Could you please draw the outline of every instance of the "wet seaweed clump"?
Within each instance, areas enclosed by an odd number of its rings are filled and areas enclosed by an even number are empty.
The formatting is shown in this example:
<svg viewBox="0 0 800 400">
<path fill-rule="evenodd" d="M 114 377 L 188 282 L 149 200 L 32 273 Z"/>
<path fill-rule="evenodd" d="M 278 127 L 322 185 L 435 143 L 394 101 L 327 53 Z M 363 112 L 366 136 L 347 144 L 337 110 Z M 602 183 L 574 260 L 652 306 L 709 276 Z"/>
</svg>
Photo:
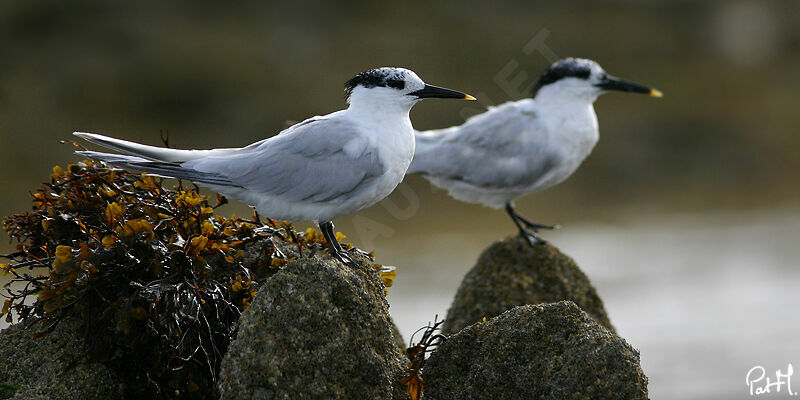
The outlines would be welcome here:
<svg viewBox="0 0 800 400">
<path fill-rule="evenodd" d="M 416 331 L 412 336 L 411 341 L 413 343 L 415 334 L 422 332 L 422 336 L 416 344 L 412 344 L 406 349 L 406 354 L 410 361 L 407 367 L 406 375 L 399 381 L 406 386 L 406 392 L 411 400 L 418 400 L 422 398 L 424 391 L 424 383 L 421 374 L 428 356 L 447 340 L 447 336 L 440 333 L 444 320 L 437 321 L 438 315 L 432 322 Z"/>
<path fill-rule="evenodd" d="M 5 297 L 2 313 L 10 324 L 15 319 L 29 325 L 44 324 L 46 335 L 65 319 L 78 319 L 87 359 L 111 366 L 119 377 L 125 398 L 218 398 L 216 384 L 220 363 L 237 330 L 237 321 L 265 280 L 294 258 L 326 252 L 321 236 L 317 231 L 296 232 L 288 223 L 269 220 L 263 222 L 217 216 L 214 209 L 228 202 L 220 196 L 212 203 L 195 188 L 185 189 L 180 185 L 168 190 L 157 177 L 135 174 L 86 159 L 65 169 L 55 167 L 50 181 L 34 192 L 32 210 L 5 218 L 3 227 L 17 244 L 15 253 L 3 255 L 9 262 L 0 265 L 0 273 L 13 276 L 1 294 Z M 394 271 L 384 268 L 381 273 L 387 286 L 391 285 Z"/>
</svg>

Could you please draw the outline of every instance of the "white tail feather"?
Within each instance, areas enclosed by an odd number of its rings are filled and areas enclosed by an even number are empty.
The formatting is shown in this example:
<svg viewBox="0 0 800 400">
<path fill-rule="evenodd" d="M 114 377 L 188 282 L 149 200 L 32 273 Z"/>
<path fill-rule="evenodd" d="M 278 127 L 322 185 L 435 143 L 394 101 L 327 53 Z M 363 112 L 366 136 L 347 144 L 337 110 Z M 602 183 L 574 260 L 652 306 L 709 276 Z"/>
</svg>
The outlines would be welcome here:
<svg viewBox="0 0 800 400">
<path fill-rule="evenodd" d="M 188 150 L 172 149 L 146 145 L 91 133 L 79 132 L 74 132 L 73 134 L 95 144 L 126 154 L 143 158 L 147 160 L 169 162 L 183 162 L 201 158 L 213 155 L 227 154 L 241 150 L 236 148 L 228 149 L 198 150 Z"/>
</svg>

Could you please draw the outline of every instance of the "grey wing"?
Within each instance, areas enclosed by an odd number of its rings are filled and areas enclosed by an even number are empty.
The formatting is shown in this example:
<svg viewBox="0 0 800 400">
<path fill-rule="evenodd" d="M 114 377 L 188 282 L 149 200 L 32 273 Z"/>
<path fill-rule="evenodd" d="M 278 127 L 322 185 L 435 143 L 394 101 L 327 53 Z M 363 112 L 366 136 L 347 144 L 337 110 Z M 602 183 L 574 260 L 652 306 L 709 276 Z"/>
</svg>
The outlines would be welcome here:
<svg viewBox="0 0 800 400">
<path fill-rule="evenodd" d="M 212 157 L 184 163 L 182 167 L 227 176 L 231 185 L 242 187 L 255 192 L 276 196 L 288 201 L 328 201 L 349 193 L 384 173 L 385 169 L 381 163 L 376 150 L 367 143 L 367 138 L 357 132 L 357 127 L 339 118 L 318 118 L 289 128 L 280 134 L 240 154 Z"/>
<path fill-rule="evenodd" d="M 487 188 L 504 188 L 529 185 L 534 183 L 559 162 L 560 156 L 551 147 L 549 143 L 550 138 L 537 115 L 530 111 L 522 110 L 513 103 L 508 103 L 480 115 L 473 117 L 456 129 L 441 135 L 432 135 L 431 138 L 438 136 L 433 144 L 424 145 L 426 133 L 420 133 L 417 137 L 418 151 L 412 164 L 411 171 L 446 179 L 467 182 L 474 185 Z"/>
</svg>

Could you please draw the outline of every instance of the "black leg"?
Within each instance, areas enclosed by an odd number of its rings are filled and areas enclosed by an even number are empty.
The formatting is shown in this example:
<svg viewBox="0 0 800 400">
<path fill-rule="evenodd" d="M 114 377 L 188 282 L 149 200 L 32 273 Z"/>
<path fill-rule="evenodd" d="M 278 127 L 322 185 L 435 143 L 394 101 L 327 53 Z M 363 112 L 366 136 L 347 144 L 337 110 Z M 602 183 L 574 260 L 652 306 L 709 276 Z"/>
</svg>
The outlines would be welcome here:
<svg viewBox="0 0 800 400">
<path fill-rule="evenodd" d="M 319 226 L 326 240 L 330 253 L 335 256 L 343 250 L 335 237 L 334 226 L 332 222 L 328 221 L 329 222 L 320 223 Z"/>
<path fill-rule="evenodd" d="M 518 213 L 516 215 L 519 220 L 529 228 L 535 231 L 540 229 L 551 230 L 557 229 L 560 227 L 557 225 L 548 225 L 536 223 L 532 222 L 525 217 Z"/>
<path fill-rule="evenodd" d="M 509 215 L 514 219 L 525 225 L 528 228 L 532 230 L 537 231 L 540 229 L 552 230 L 560 227 L 557 225 L 548 225 L 536 223 L 533 222 L 517 212 L 514 207 L 512 202 L 508 202 L 506 205 L 506 210 Z"/>
<path fill-rule="evenodd" d="M 526 239 L 529 245 L 533 247 L 537 243 L 546 243 L 546 241 L 537 235 L 537 229 L 553 229 L 556 227 L 532 223 L 517 213 L 511 202 L 507 202 L 505 209 L 512 220 L 519 230 L 521 236 Z"/>
<path fill-rule="evenodd" d="M 353 266 L 355 262 L 341 246 L 336 238 L 332 221 L 319 223 L 320 230 L 321 230 L 325 238 L 331 255 L 335 257 L 344 264 Z"/>
</svg>

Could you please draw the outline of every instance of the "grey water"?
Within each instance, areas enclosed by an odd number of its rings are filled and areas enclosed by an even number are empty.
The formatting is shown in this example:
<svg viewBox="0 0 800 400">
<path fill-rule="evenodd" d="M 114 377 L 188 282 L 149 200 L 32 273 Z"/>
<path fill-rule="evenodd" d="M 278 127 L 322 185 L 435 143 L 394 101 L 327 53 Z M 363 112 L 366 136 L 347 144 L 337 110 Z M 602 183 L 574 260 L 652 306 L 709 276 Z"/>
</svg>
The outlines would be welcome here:
<svg viewBox="0 0 800 400">
<path fill-rule="evenodd" d="M 745 375 L 754 367 L 761 366 L 774 382 L 776 370 L 786 373 L 787 365 L 800 366 L 800 209 L 725 214 L 634 216 L 612 224 L 575 224 L 545 234 L 548 240 L 574 259 L 595 286 L 619 335 L 640 352 L 642 367 L 648 378 L 651 399 L 751 399 Z M 390 311 L 407 343 L 414 331 L 438 317 L 443 318 L 463 276 L 474 264 L 480 252 L 493 241 L 514 233 L 511 224 L 498 212 L 496 226 L 480 234 L 451 231 L 422 235 L 397 234 L 393 238 L 377 242 L 378 262 L 397 261 L 398 275 L 389 292 Z M 781 392 L 761 395 L 754 398 L 790 398 L 784 385 Z M 799 377 L 791 385 L 794 392 L 800 392 Z"/>
<path fill-rule="evenodd" d="M 548 239 L 576 261 L 595 286 L 619 335 L 640 352 L 642 368 L 649 379 L 650 397 L 654 399 L 722 399 L 751 398 L 745 377 L 751 368 L 761 366 L 774 382 L 777 369 L 786 374 L 788 364 L 800 367 L 800 210 L 706 216 L 690 215 L 633 219 L 618 225 L 570 226 L 547 235 Z M 418 239 L 421 250 L 404 256 L 407 264 L 425 267 L 400 268 L 397 279 L 389 294 L 390 311 L 407 342 L 415 330 L 433 320 L 434 315 L 444 316 L 462 277 L 474 263 L 479 252 L 489 244 L 463 235 L 446 234 L 435 238 Z M 778 394 L 773 386 L 771 393 L 756 396 L 762 398 L 790 398 L 784 385 Z M 436 243 L 439 252 L 424 251 L 426 243 Z M 791 383 L 793 392 L 800 392 L 800 377 Z M 448 254 L 446 264 L 438 254 Z"/>
</svg>

